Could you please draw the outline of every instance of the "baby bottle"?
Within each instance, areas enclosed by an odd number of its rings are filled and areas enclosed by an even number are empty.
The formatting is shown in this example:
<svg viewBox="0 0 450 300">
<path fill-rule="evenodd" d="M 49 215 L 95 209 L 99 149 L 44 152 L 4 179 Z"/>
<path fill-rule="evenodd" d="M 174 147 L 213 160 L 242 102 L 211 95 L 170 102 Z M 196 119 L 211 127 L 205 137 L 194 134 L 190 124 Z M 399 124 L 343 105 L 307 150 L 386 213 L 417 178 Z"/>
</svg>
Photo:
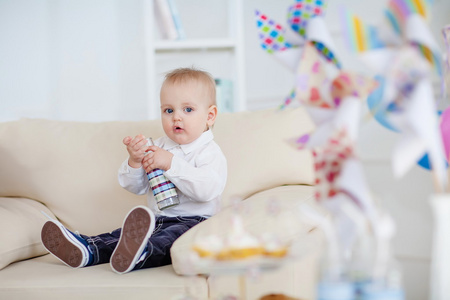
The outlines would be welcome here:
<svg viewBox="0 0 450 300">
<path fill-rule="evenodd" d="M 317 300 L 355 300 L 355 289 L 352 283 L 349 279 L 345 268 L 342 263 L 331 257 L 326 252 L 321 262 L 319 281 L 317 287 Z"/>
<path fill-rule="evenodd" d="M 162 169 L 155 169 L 147 174 L 148 179 L 159 210 L 163 210 L 177 205 L 180 203 L 174 184 L 167 179 L 163 173 Z M 154 145 L 152 138 L 147 138 L 147 146 L 151 146 Z"/>
<path fill-rule="evenodd" d="M 329 221 L 323 226 L 327 239 L 327 243 L 320 261 L 319 278 L 317 288 L 317 300 L 355 300 L 355 288 L 349 277 L 349 270 L 344 248 L 342 246 L 337 233 L 332 226 L 334 226 L 333 222 Z"/>
</svg>

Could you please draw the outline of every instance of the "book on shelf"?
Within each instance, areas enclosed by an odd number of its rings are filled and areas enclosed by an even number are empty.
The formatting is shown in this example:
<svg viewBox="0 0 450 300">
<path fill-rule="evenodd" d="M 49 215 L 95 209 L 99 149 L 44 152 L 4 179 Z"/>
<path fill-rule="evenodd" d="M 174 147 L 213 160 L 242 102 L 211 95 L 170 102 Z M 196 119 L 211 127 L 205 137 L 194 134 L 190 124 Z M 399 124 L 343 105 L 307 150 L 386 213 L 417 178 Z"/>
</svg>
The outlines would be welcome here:
<svg viewBox="0 0 450 300">
<path fill-rule="evenodd" d="M 174 0 L 154 0 L 155 5 L 154 8 L 155 19 L 161 34 L 161 39 L 171 40 L 184 39 L 186 36 L 183 28 L 178 10 L 176 4 Z"/>
<path fill-rule="evenodd" d="M 234 108 L 233 107 L 233 84 L 232 80 L 219 78 L 215 78 L 216 88 L 216 101 L 219 113 L 226 112 L 232 112 Z"/>
<path fill-rule="evenodd" d="M 154 15 L 155 13 L 155 19 L 160 30 L 161 35 L 161 39 L 174 40 L 178 38 L 178 34 L 172 16 L 169 5 L 166 0 L 154 0 L 155 8 Z"/>
<path fill-rule="evenodd" d="M 175 0 L 167 0 L 171 13 L 177 32 L 178 36 L 178 39 L 184 39 L 187 37 L 186 36 L 183 25 L 182 24 L 179 12 L 175 2 Z"/>
</svg>

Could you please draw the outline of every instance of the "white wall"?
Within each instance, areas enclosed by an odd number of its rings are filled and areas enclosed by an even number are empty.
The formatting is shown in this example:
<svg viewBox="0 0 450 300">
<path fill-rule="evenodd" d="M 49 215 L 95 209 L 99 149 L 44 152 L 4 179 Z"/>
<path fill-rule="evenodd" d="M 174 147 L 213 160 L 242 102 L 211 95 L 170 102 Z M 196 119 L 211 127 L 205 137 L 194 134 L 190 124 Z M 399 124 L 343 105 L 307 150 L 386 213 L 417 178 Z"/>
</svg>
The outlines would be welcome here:
<svg viewBox="0 0 450 300">
<path fill-rule="evenodd" d="M 47 22 L 48 11 L 45 4 L 36 2 L 31 3 L 8 1 L 0 1 L 0 97 L 0 120 L 17 118 L 19 114 L 36 113 L 41 109 L 47 110 L 48 100 L 50 91 L 48 74 L 49 62 L 49 52 Z"/>
<path fill-rule="evenodd" d="M 31 117 L 83 121 L 140 120 L 147 118 L 147 100 L 144 43 L 142 0 L 76 0 L 0 0 L 0 121 L 14 120 L 23 117 Z M 368 182 L 374 192 L 394 216 L 397 223 L 398 233 L 394 245 L 404 267 L 407 290 L 407 299 L 427 299 L 431 232 L 431 216 L 427 201 L 432 189 L 431 176 L 429 172 L 416 167 L 404 178 L 399 180 L 392 178 L 389 157 L 397 136 L 382 127 L 372 120 L 366 118 L 361 127 L 361 136 L 358 146 L 365 165 Z M 249 109 L 277 106 L 293 87 L 293 74 L 261 49 L 258 41 L 254 15 L 254 10 L 259 9 L 284 25 L 288 6 L 292 4 L 293 0 L 243 0 L 245 28 L 246 87 Z M 387 1 L 336 0 L 329 2 L 326 20 L 339 48 L 339 54 L 346 68 L 366 72 L 342 46 L 336 11 L 341 4 L 347 6 L 369 23 L 378 24 L 383 15 L 382 8 Z M 224 32 L 216 28 L 226 28 L 226 18 L 218 18 L 208 14 L 203 16 L 211 22 L 220 22 L 216 25 L 198 30 L 198 17 L 183 18 L 186 29 L 198 37 L 213 35 L 221 36 Z M 431 27 L 437 41 L 443 45 L 439 30 L 445 24 L 450 22 L 450 1 L 435 0 Z M 205 64 L 213 66 L 216 56 L 202 53 L 191 59 L 194 64 L 206 56 Z M 195 2 L 195 13 L 214 2 L 203 0 L 190 0 Z M 163 55 L 159 58 L 168 64 L 174 63 Z M 227 72 L 218 66 L 212 73 Z M 184 57 L 179 57 L 186 65 L 191 63 Z M 448 101 L 440 104 L 448 107 Z"/>
<path fill-rule="evenodd" d="M 0 121 L 16 119 L 22 117 L 41 117 L 65 120 L 96 121 L 146 119 L 145 109 L 147 100 L 144 44 L 144 17 L 142 0 L 98 0 L 94 1 L 84 0 L 72 1 L 56 0 L 0 0 L 0 114 Z M 290 72 L 261 49 L 258 41 L 254 15 L 254 10 L 259 9 L 285 25 L 288 6 L 292 4 L 293 0 L 243 0 L 246 71 L 246 84 L 248 108 L 255 109 L 277 105 L 289 92 L 293 85 L 293 77 Z M 201 10 L 210 11 L 212 5 L 216 6 L 216 12 L 226 10 L 222 1 L 192 0 L 188 2 L 177 0 L 181 11 L 186 13 L 182 20 L 190 37 L 222 36 L 226 34 L 227 18 L 214 13 L 201 14 Z M 340 35 L 337 10 L 342 4 L 350 8 L 369 23 L 378 24 L 383 16 L 382 7 L 387 1 L 334 0 L 329 3 L 326 20 L 339 48 L 339 54 L 346 68 L 361 69 L 354 59 L 343 47 Z M 181 60 L 187 65 L 191 63 L 197 65 L 200 60 L 218 76 L 228 71 L 214 63 L 215 60 L 227 59 L 227 53 L 207 55 L 201 53 L 196 56 L 181 56 L 174 62 L 163 55 L 159 58 L 166 66 Z M 445 23 L 450 7 L 449 1 L 436 0 L 431 24 L 437 40 L 442 44 L 439 30 Z M 210 26 L 201 25 L 200 18 L 205 19 Z"/>
<path fill-rule="evenodd" d="M 10 120 L 22 117 L 38 117 L 64 120 L 101 121 L 120 119 L 144 119 L 146 115 L 140 107 L 145 104 L 145 78 L 143 45 L 142 6 L 141 1 L 102 1 L 0 0 L 0 52 L 2 56 L 0 60 L 0 121 Z"/>
</svg>

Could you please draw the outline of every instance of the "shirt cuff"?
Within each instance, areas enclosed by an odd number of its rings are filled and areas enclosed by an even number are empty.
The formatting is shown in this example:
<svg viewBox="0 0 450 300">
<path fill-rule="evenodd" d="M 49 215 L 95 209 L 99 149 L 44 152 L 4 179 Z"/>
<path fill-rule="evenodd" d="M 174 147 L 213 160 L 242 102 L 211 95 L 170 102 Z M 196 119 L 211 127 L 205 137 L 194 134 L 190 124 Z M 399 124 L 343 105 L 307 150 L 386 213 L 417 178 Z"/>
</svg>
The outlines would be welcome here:
<svg viewBox="0 0 450 300">
<path fill-rule="evenodd" d="M 180 171 L 184 168 L 182 166 L 185 161 L 179 157 L 173 156 L 171 166 L 171 168 L 164 173 L 169 177 L 176 177 L 180 175 Z"/>
<path fill-rule="evenodd" d="M 134 168 L 128 165 L 128 160 L 127 160 L 123 162 L 121 167 L 120 169 L 120 173 L 125 174 L 129 174 L 133 176 L 142 176 L 145 172 L 144 168 L 142 166 L 138 168 Z"/>
</svg>

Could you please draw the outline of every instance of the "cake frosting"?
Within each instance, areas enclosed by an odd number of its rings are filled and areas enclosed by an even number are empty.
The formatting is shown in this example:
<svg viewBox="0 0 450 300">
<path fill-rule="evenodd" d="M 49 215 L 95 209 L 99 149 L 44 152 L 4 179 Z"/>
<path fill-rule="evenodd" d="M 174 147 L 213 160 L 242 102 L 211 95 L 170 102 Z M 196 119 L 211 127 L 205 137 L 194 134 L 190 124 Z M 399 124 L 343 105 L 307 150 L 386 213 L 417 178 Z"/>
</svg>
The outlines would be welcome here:
<svg viewBox="0 0 450 300">
<path fill-rule="evenodd" d="M 269 233 L 265 233 L 259 237 L 252 234 L 244 228 L 242 219 L 238 214 L 231 217 L 231 224 L 229 233 L 222 238 L 219 235 L 215 234 L 206 235 L 196 239 L 193 246 L 193 250 L 198 253 L 200 257 L 217 259 L 218 260 L 233 260 L 244 259 L 260 255 L 263 255 L 273 257 L 284 257 L 288 251 L 287 245 L 281 242 L 279 238 L 274 234 Z"/>
<path fill-rule="evenodd" d="M 264 233 L 261 237 L 261 242 L 263 246 L 263 254 L 267 256 L 276 257 L 283 257 L 287 254 L 288 250 L 288 246 L 279 239 L 275 234 L 271 233 Z"/>
<path fill-rule="evenodd" d="M 198 239 L 196 239 L 196 240 L 193 247 L 194 251 L 198 253 L 200 257 L 216 257 L 219 253 L 224 248 L 224 244 L 223 241 L 218 235 L 214 234 L 211 234 Z"/>
</svg>

